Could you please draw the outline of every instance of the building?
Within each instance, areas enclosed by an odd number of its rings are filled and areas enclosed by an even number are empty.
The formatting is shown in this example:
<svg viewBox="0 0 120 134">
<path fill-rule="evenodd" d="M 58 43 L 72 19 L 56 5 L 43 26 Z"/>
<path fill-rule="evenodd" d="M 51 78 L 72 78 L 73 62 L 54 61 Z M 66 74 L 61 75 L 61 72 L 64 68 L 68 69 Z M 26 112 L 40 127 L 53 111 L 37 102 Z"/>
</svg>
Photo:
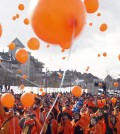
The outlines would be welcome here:
<svg viewBox="0 0 120 134">
<path fill-rule="evenodd" d="M 20 64 L 15 58 L 15 54 L 17 50 L 21 48 L 25 48 L 25 47 L 17 37 L 16 39 L 12 41 L 16 46 L 14 50 L 12 51 L 9 50 L 9 52 L 0 52 L 0 59 L 2 63 L 2 68 L 0 65 L 0 76 L 1 74 L 0 82 L 7 83 L 5 82 L 10 83 L 14 83 L 14 84 L 18 83 L 17 84 L 21 82 L 23 82 L 23 79 L 22 81 L 20 80 L 16 80 L 20 78 L 18 78 L 16 79 L 15 75 L 17 74 L 19 69 L 23 72 L 19 74 L 22 76 L 23 74 L 27 75 L 27 77 L 30 81 L 34 82 L 33 81 L 37 84 L 41 83 L 40 82 L 41 77 L 42 79 L 42 70 L 44 67 L 44 63 L 41 62 L 36 59 L 32 56 L 31 57 L 31 53 L 29 53 L 29 57 L 28 61 L 24 64 Z M 13 70 L 11 71 L 15 73 L 11 73 L 8 71 Z M 5 69 L 6 67 L 7 69 L 7 70 Z M 16 82 L 17 81 L 18 81 L 20 82 Z"/>
</svg>

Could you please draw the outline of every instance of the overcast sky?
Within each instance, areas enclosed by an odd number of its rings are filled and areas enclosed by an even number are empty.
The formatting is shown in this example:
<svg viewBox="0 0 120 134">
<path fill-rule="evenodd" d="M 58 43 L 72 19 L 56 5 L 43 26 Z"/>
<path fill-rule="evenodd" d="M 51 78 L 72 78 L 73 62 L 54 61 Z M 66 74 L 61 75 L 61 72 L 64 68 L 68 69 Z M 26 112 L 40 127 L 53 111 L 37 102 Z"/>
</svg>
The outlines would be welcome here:
<svg viewBox="0 0 120 134">
<path fill-rule="evenodd" d="M 63 55 L 64 56 L 68 56 L 69 51 L 68 50 L 64 53 L 61 53 L 61 48 L 57 46 L 50 46 L 50 48 L 45 47 L 48 44 L 40 40 L 41 44 L 40 50 L 36 51 L 31 51 L 27 48 L 26 43 L 28 38 L 35 36 L 30 25 L 28 26 L 24 25 L 23 20 L 24 18 L 28 17 L 28 11 L 30 0 L 0 0 L 0 23 L 2 24 L 3 28 L 3 34 L 1 38 L 0 39 L 0 51 L 7 51 L 8 49 L 7 47 L 11 41 L 15 39 L 16 37 L 25 45 L 27 50 L 31 52 L 31 54 L 37 58 L 39 58 L 39 61 L 44 62 L 49 69 L 52 70 L 56 70 L 63 69 L 67 68 L 71 70 L 76 70 L 81 72 L 84 73 L 88 65 L 90 68 L 88 73 L 91 73 L 101 78 L 103 78 L 108 74 L 109 74 L 113 77 L 118 77 L 118 74 L 120 74 L 120 62 L 118 59 L 118 54 L 120 54 L 120 14 L 119 16 L 120 10 L 120 0 L 99 0 L 100 4 L 99 10 L 95 13 L 93 14 L 87 14 L 87 23 L 81 35 L 74 41 L 72 51 L 69 60 L 62 60 Z M 99 31 L 99 28 L 102 23 L 106 23 L 108 26 L 108 30 L 104 33 Z M 17 7 L 21 2 L 22 3 L 26 6 L 24 11 L 19 11 Z M 102 54 L 103 52 L 107 52 L 108 55 L 105 59 L 102 55 L 100 58 L 97 57 L 98 53 Z M 20 18 L 14 21 L 12 20 L 12 16 L 16 15 L 18 13 L 20 14 Z M 90 22 L 94 23 L 92 27 L 88 26 L 89 22 Z M 100 12 L 102 16 L 98 17 L 97 15 L 98 12 Z"/>
</svg>

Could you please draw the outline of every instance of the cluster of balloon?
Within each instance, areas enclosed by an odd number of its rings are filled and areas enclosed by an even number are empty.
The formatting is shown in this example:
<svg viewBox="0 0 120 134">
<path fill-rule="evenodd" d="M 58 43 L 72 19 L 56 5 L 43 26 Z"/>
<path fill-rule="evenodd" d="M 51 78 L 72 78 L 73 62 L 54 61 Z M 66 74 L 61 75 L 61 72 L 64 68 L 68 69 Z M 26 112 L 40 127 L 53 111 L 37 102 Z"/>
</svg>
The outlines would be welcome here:
<svg viewBox="0 0 120 134">
<path fill-rule="evenodd" d="M 117 99 L 113 97 L 111 100 L 111 102 L 115 104 L 117 100 Z"/>
<path fill-rule="evenodd" d="M 42 90 L 44 89 L 40 88 L 40 92 L 44 91 Z"/>
<path fill-rule="evenodd" d="M 2 25 L 0 23 L 0 38 L 2 34 Z"/>
<path fill-rule="evenodd" d="M 99 1 L 97 0 L 84 0 L 84 3 L 87 13 L 94 13 L 98 10 L 99 6 Z"/>
<path fill-rule="evenodd" d="M 11 20 L 14 20 L 18 19 L 20 15 L 18 14 L 17 14 L 11 18 L 13 19 Z"/>
<path fill-rule="evenodd" d="M 16 46 L 15 43 L 11 43 L 8 45 L 9 49 L 10 51 L 11 49 L 11 51 L 15 49 Z"/>
<path fill-rule="evenodd" d="M 118 87 L 119 85 L 119 83 L 118 82 L 114 82 L 113 86 L 114 84 L 114 87 Z"/>
<path fill-rule="evenodd" d="M 22 77 L 23 79 L 27 79 L 27 75 L 24 74 Z"/>
<path fill-rule="evenodd" d="M 72 95 L 76 97 L 80 97 L 82 94 L 82 88 L 79 86 L 74 86 L 71 91 Z"/>
<path fill-rule="evenodd" d="M 20 84 L 20 89 L 23 90 L 25 86 L 22 84 L 21 86 Z"/>
<path fill-rule="evenodd" d="M 24 22 L 25 25 L 29 25 L 29 19 L 27 18 L 25 18 L 23 22 Z"/>
<path fill-rule="evenodd" d="M 100 30 L 100 31 L 105 32 L 107 29 L 107 24 L 103 23 L 102 25 L 101 23 Z"/>
<path fill-rule="evenodd" d="M 105 53 L 104 51 L 103 56 L 106 57 L 107 55 L 106 51 Z"/>
<path fill-rule="evenodd" d="M 6 93 L 2 94 L 1 98 L 1 102 L 4 107 L 11 108 L 14 106 L 15 100 L 13 95 L 9 93 Z"/>
<path fill-rule="evenodd" d="M 30 21 L 33 29 L 36 35 L 41 39 L 46 42 L 53 44 L 60 44 L 61 47 L 65 49 L 66 49 L 70 48 L 70 44 L 66 46 L 66 43 L 64 42 L 71 42 L 72 36 L 74 30 L 74 38 L 80 34 L 83 29 L 83 28 L 86 23 L 86 12 L 84 6 L 84 5 L 81 0 L 63 0 L 65 1 L 57 0 L 52 0 L 36 1 L 32 0 L 31 2 L 30 11 Z"/>
<path fill-rule="evenodd" d="M 22 64 L 26 63 L 29 57 L 29 55 L 27 51 L 25 49 L 21 48 L 22 49 L 18 49 L 16 52 L 15 56 L 16 60 Z"/>
<path fill-rule="evenodd" d="M 34 37 L 31 38 L 27 41 L 27 45 L 29 49 L 34 50 L 38 50 L 40 46 L 40 43 L 38 39 Z"/>
<path fill-rule="evenodd" d="M 23 93 L 20 100 L 21 100 L 22 105 L 25 107 L 29 107 L 33 105 L 35 100 L 34 99 L 34 95 L 31 93 L 26 93 L 28 92 L 24 93 Z"/>
</svg>

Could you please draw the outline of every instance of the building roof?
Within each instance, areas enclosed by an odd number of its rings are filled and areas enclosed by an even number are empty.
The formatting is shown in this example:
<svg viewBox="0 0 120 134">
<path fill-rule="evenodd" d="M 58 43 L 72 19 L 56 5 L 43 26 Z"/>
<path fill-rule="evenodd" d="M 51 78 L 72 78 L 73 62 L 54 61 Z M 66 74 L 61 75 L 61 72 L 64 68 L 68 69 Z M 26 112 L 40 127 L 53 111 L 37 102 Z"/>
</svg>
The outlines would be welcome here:
<svg viewBox="0 0 120 134">
<path fill-rule="evenodd" d="M 20 47 L 21 48 L 25 48 L 25 47 L 21 41 L 17 38 L 16 38 L 11 42 L 14 43 L 15 43 L 15 45 Z"/>
</svg>

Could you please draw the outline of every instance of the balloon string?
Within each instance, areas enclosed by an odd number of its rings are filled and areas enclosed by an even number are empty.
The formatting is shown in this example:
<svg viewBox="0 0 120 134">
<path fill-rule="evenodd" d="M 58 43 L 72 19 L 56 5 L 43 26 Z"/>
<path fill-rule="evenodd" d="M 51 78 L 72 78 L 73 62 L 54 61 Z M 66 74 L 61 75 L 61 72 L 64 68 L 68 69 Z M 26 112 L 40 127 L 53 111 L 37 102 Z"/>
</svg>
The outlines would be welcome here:
<svg viewBox="0 0 120 134">
<path fill-rule="evenodd" d="M 56 103 L 59 96 L 59 93 L 58 93 L 56 98 L 54 102 L 47 115 L 41 130 L 40 134 L 42 134 L 46 121 L 48 117 Z M 74 25 L 73 30 L 72 37 L 70 50 L 68 54 L 68 56 L 66 64 L 67 64 L 70 58 L 70 57 L 72 50 L 72 45 L 73 43 L 75 30 L 75 26 Z M 64 80 L 67 68 L 64 70 L 64 72 L 60 86 L 60 92 L 64 81 Z"/>
</svg>

